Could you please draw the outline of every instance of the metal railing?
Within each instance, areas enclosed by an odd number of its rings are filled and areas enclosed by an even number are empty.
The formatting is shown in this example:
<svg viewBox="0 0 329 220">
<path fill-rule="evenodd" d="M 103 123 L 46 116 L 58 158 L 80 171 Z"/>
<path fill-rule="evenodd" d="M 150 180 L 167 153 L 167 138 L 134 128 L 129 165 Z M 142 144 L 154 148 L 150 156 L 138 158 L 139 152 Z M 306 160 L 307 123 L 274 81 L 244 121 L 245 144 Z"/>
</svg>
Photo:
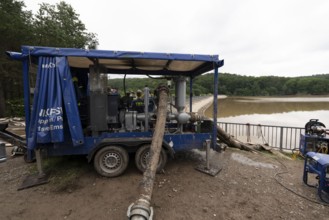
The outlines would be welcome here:
<svg viewBox="0 0 329 220">
<path fill-rule="evenodd" d="M 219 122 L 219 125 L 224 131 L 233 136 L 237 139 L 244 142 L 252 142 L 250 143 L 258 142 L 262 142 L 262 144 L 267 144 L 272 147 L 277 148 L 281 150 L 291 150 L 299 147 L 300 135 L 305 133 L 305 128 L 300 127 L 296 127 L 276 126 L 270 125 L 250 124 Z"/>
</svg>

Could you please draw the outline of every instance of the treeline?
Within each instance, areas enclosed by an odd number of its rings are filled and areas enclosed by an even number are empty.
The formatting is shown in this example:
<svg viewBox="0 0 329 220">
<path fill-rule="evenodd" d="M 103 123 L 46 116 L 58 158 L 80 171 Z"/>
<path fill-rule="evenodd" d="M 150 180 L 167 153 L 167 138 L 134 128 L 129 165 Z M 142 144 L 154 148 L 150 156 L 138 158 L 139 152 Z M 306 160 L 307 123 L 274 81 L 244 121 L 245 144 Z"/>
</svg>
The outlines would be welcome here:
<svg viewBox="0 0 329 220">
<path fill-rule="evenodd" d="M 109 78 L 108 83 L 109 87 L 113 88 L 117 88 L 120 94 L 124 96 L 124 91 L 129 92 L 136 92 L 138 89 L 143 90 L 145 86 L 148 86 L 152 93 L 152 90 L 156 89 L 159 84 L 163 84 L 167 85 L 167 80 L 161 78 L 157 79 L 147 78 L 127 78 L 124 80 L 123 78 L 119 78 L 113 79 Z"/>
<path fill-rule="evenodd" d="M 53 5 L 42 3 L 35 15 L 30 11 L 25 9 L 24 1 L 12 0 L 0 0 L 0 77 L 0 117 L 10 114 L 16 114 L 15 110 L 17 109 L 13 103 L 20 103 L 23 96 L 22 91 L 22 66 L 20 62 L 10 60 L 5 56 L 5 51 L 20 51 L 21 45 L 32 45 L 56 47 L 93 48 L 98 44 L 96 34 L 87 32 L 85 25 L 80 21 L 79 16 L 71 6 L 63 1 Z"/>
<path fill-rule="evenodd" d="M 219 74 L 219 94 L 242 96 L 269 96 L 292 95 L 325 95 L 329 94 L 329 74 L 300 77 L 288 77 L 266 76 L 259 77 L 249 76 L 244 76 L 226 73 Z M 195 80 L 196 84 L 196 88 L 195 95 L 202 94 L 212 93 L 213 89 L 213 77 L 211 73 L 206 75 L 202 76 Z"/>
<path fill-rule="evenodd" d="M 219 94 L 239 96 L 271 96 L 294 95 L 329 95 L 329 74 L 300 77 L 288 77 L 266 76 L 259 77 L 249 76 L 243 76 L 235 74 L 223 73 L 219 73 L 219 86 L 218 90 Z M 213 74 L 206 74 L 194 79 L 193 86 L 193 95 L 198 96 L 208 94 L 212 94 L 214 86 L 213 79 Z M 129 78 L 124 81 L 126 81 L 126 91 L 135 91 L 144 88 L 146 85 L 152 89 L 156 88 L 158 84 L 167 82 L 163 78 L 162 80 L 146 78 Z M 123 79 L 110 79 L 108 84 L 112 87 L 118 88 L 123 95 Z M 189 84 L 187 84 L 187 94 L 189 94 Z"/>
</svg>

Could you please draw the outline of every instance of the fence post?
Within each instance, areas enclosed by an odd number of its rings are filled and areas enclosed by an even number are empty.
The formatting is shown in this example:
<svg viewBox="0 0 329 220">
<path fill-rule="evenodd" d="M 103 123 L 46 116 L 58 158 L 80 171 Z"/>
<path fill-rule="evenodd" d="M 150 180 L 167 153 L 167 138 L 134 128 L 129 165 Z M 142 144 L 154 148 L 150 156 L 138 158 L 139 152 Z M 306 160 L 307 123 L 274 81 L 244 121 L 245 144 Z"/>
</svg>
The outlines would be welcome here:
<svg viewBox="0 0 329 220">
<path fill-rule="evenodd" d="M 283 127 L 280 127 L 280 151 L 282 151 L 283 147 Z"/>
</svg>

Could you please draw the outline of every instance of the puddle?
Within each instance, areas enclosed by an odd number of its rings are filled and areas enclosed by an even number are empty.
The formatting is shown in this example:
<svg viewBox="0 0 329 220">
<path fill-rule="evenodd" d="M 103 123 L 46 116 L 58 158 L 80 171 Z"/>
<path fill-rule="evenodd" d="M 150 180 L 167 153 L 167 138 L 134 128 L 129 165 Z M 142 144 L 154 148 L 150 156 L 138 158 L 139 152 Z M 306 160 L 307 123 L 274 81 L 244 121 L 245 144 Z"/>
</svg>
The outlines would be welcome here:
<svg viewBox="0 0 329 220">
<path fill-rule="evenodd" d="M 277 168 L 277 166 L 269 163 L 264 163 L 255 161 L 251 159 L 240 154 L 234 153 L 231 154 L 231 159 L 232 159 L 242 164 L 250 166 L 259 167 L 268 168 L 272 169 Z"/>
<path fill-rule="evenodd" d="M 200 159 L 205 160 L 206 156 L 206 151 L 202 151 L 198 149 L 193 149 L 190 151 L 196 155 L 198 155 Z M 213 150 L 214 149 L 210 149 L 210 158 L 214 157 L 217 153 L 218 155 L 218 152 Z"/>
</svg>

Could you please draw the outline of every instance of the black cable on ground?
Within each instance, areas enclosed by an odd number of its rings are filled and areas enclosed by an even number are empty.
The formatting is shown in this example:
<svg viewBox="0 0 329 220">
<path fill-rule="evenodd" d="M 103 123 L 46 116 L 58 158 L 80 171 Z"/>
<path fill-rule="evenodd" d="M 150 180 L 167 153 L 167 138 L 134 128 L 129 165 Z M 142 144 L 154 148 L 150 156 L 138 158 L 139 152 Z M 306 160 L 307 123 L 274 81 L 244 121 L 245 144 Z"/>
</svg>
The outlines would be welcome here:
<svg viewBox="0 0 329 220">
<path fill-rule="evenodd" d="M 329 208 L 329 204 L 324 203 L 310 199 L 307 197 L 298 193 L 291 189 L 287 187 L 276 178 L 278 176 L 282 174 L 287 174 L 290 172 L 286 171 L 281 171 L 283 172 L 278 172 L 273 176 L 275 177 L 273 177 L 276 182 L 284 188 L 294 194 L 310 202 L 321 205 L 326 206 L 328 206 Z M 276 161 L 277 161 L 282 165 L 283 165 L 286 170 L 287 168 L 285 164 L 284 164 L 280 161 L 276 159 Z"/>
</svg>

